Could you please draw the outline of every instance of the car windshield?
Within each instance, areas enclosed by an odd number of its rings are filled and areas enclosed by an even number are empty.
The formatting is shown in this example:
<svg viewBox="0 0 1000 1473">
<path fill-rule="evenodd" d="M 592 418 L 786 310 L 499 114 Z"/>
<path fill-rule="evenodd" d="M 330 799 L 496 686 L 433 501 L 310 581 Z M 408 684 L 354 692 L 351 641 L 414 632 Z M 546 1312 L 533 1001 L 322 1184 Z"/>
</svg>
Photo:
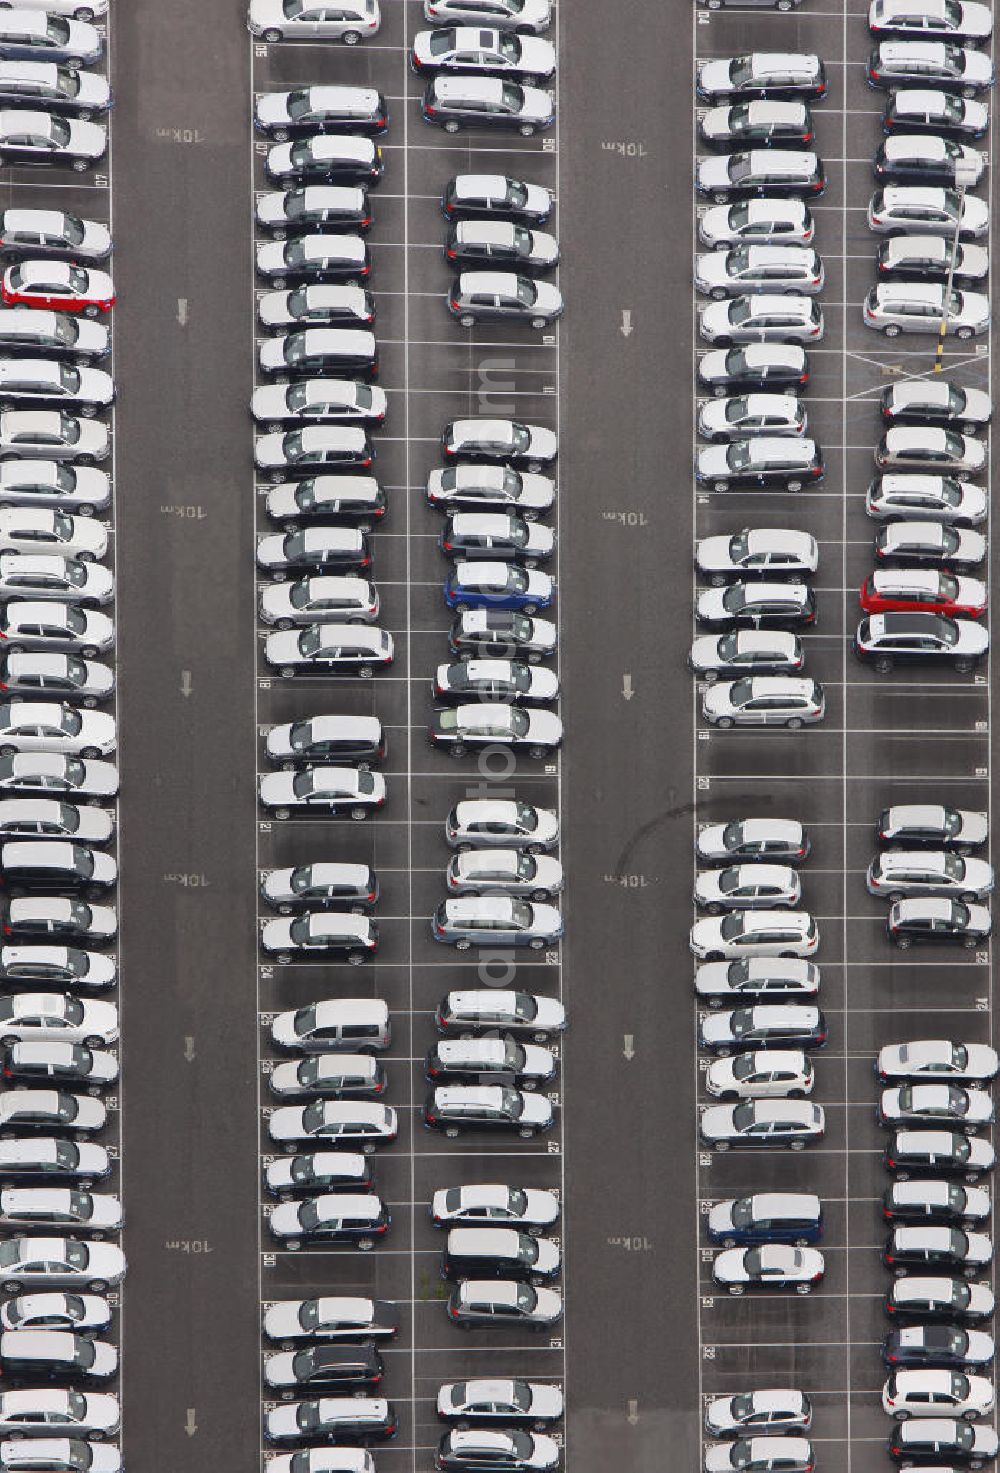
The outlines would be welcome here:
<svg viewBox="0 0 1000 1473">
<path fill-rule="evenodd" d="M 310 94 L 308 88 L 289 92 L 286 105 L 287 112 L 290 119 L 297 120 L 310 113 L 312 109 Z"/>
<path fill-rule="evenodd" d="M 729 469 L 735 472 L 743 471 L 749 467 L 752 458 L 751 441 L 738 441 L 726 447 L 726 461 Z"/>
<path fill-rule="evenodd" d="M 517 1309 L 522 1313 L 531 1313 L 537 1306 L 537 1292 L 528 1284 L 518 1284 L 516 1296 Z"/>
<path fill-rule="evenodd" d="M 952 1279 L 951 1284 L 951 1291 L 950 1302 L 952 1307 L 957 1310 L 962 1310 L 966 1309 L 971 1299 L 971 1286 L 959 1279 Z"/>
<path fill-rule="evenodd" d="M 754 310 L 752 300 L 748 297 L 738 297 L 728 306 L 728 318 L 731 326 L 741 326 L 751 319 Z"/>
<path fill-rule="evenodd" d="M 729 81 L 732 86 L 737 88 L 746 85 L 754 75 L 750 56 L 734 57 L 729 66 Z"/>
<path fill-rule="evenodd" d="M 324 630 L 322 625 L 312 625 L 299 635 L 298 642 L 299 653 L 304 656 L 311 656 L 317 654 L 324 644 Z"/>
<path fill-rule="evenodd" d="M 753 696 L 753 687 L 751 679 L 744 679 L 733 683 L 730 694 L 731 705 L 738 708 L 747 705 Z"/>
<path fill-rule="evenodd" d="M 516 817 L 519 828 L 526 832 L 534 832 L 538 826 L 538 817 L 536 811 L 529 805 L 522 803 L 516 803 Z"/>
<path fill-rule="evenodd" d="M 538 293 L 534 285 L 528 278 L 518 276 L 516 292 L 518 302 L 523 306 L 531 308 L 537 300 Z"/>
<path fill-rule="evenodd" d="M 313 1134 L 323 1126 L 325 1115 L 325 1108 L 323 1100 L 315 1100 L 303 1109 L 302 1120 L 302 1129 L 304 1133 Z"/>
<path fill-rule="evenodd" d="M 722 599 L 723 607 L 727 613 L 736 614 L 742 611 L 747 605 L 747 593 L 745 588 L 739 584 L 732 584 L 724 591 Z"/>
<path fill-rule="evenodd" d="M 748 400 L 744 397 L 733 397 L 726 402 L 725 415 L 727 422 L 734 423 L 741 421 L 746 417 L 748 410 Z"/>
<path fill-rule="evenodd" d="M 755 1118 L 754 1107 L 749 1103 L 742 1103 L 734 1109 L 732 1117 L 733 1125 L 736 1131 L 743 1132 L 749 1129 Z"/>
<path fill-rule="evenodd" d="M 523 95 L 519 86 L 509 82 L 503 82 L 501 92 L 502 103 L 507 112 L 519 112 L 523 104 Z"/>
<path fill-rule="evenodd" d="M 748 203 L 740 203 L 730 207 L 727 217 L 728 228 L 735 233 L 742 232 L 749 222 L 750 218 L 750 209 Z M 734 112 L 734 117 L 741 111 L 737 108 Z"/>
<path fill-rule="evenodd" d="M 746 1053 L 738 1056 L 733 1062 L 732 1071 L 734 1078 L 743 1081 L 753 1076 L 756 1071 L 754 1055 Z"/>
<path fill-rule="evenodd" d="M 321 1219 L 316 1200 L 314 1199 L 305 1201 L 299 1208 L 298 1215 L 299 1226 L 304 1230 L 313 1231 L 319 1226 Z"/>
<path fill-rule="evenodd" d="M 536 1016 L 537 1010 L 534 998 L 529 994 L 519 992 L 514 995 L 514 1015 L 518 1021 L 533 1021 Z"/>
<path fill-rule="evenodd" d="M 720 934 L 724 940 L 731 941 L 742 936 L 745 927 L 744 918 L 738 914 L 729 914 L 723 918 L 720 924 Z"/>
<path fill-rule="evenodd" d="M 736 564 L 741 564 L 749 554 L 749 532 L 742 532 L 731 537 L 729 543 L 729 551 L 730 559 Z"/>
<path fill-rule="evenodd" d="M 305 1037 L 312 1033 L 316 1027 L 317 1017 L 315 1006 L 309 1006 L 296 1011 L 293 1022 L 296 1036 Z"/>
<path fill-rule="evenodd" d="M 744 826 L 738 822 L 732 822 L 724 828 L 722 839 L 724 848 L 729 851 L 739 850 L 744 844 Z"/>
</svg>

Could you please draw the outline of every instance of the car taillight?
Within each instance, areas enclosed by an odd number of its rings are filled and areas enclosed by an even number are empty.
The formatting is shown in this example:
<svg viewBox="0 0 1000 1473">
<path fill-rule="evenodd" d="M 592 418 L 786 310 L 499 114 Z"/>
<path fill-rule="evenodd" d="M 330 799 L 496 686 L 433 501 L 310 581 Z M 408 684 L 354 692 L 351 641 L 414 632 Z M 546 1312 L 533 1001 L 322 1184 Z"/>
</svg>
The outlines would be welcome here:
<svg viewBox="0 0 1000 1473">
<path fill-rule="evenodd" d="M 436 109 L 428 105 L 424 105 L 424 115 L 428 117 L 432 117 L 436 115 Z"/>
<path fill-rule="evenodd" d="M 367 216 L 363 217 L 360 223 L 363 228 L 368 227 L 372 224 L 372 217 Z"/>
<path fill-rule="evenodd" d="M 892 1253 L 886 1252 L 884 1255 L 884 1261 L 888 1264 L 895 1262 L 895 1257 Z"/>
<path fill-rule="evenodd" d="M 451 260 L 455 259 L 457 254 L 455 250 L 451 248 L 446 248 L 446 257 Z"/>
<path fill-rule="evenodd" d="M 868 75 L 869 79 L 874 81 L 878 79 L 878 74 L 877 70 L 869 68 Z"/>
<path fill-rule="evenodd" d="M 802 143 L 809 143 L 813 139 L 813 135 L 811 132 L 805 134 L 802 139 Z"/>
<path fill-rule="evenodd" d="M 439 923 L 435 922 L 434 927 L 435 934 L 440 935 L 446 934 L 445 928 Z"/>
<path fill-rule="evenodd" d="M 381 796 L 377 801 L 375 806 L 379 807 L 384 806 L 385 798 Z"/>
<path fill-rule="evenodd" d="M 442 550 L 449 551 L 453 550 L 454 544 L 448 539 L 442 539 Z"/>
<path fill-rule="evenodd" d="M 370 274 L 371 269 L 370 265 L 364 265 L 361 269 L 359 274 L 362 276 L 366 276 Z"/>
<path fill-rule="evenodd" d="M 817 324 L 817 326 L 811 328 L 809 335 L 814 337 L 819 335 L 820 328 Z"/>
<path fill-rule="evenodd" d="M 460 304 L 458 300 L 453 297 L 449 297 L 449 303 L 453 310 L 460 310 Z"/>
<path fill-rule="evenodd" d="M 371 562 L 370 556 L 365 555 L 360 561 L 359 565 L 363 567 L 369 566 Z"/>
<path fill-rule="evenodd" d="M 371 465 L 371 456 L 369 456 L 360 461 L 361 466 L 367 467 Z"/>
<path fill-rule="evenodd" d="M 437 1122 L 437 1116 L 430 1112 L 425 1112 L 425 1119 L 428 1124 L 432 1124 Z"/>
<path fill-rule="evenodd" d="M 898 1163 L 897 1162 L 896 1158 L 890 1156 L 886 1156 L 886 1164 L 889 1169 L 894 1169 Z"/>
</svg>

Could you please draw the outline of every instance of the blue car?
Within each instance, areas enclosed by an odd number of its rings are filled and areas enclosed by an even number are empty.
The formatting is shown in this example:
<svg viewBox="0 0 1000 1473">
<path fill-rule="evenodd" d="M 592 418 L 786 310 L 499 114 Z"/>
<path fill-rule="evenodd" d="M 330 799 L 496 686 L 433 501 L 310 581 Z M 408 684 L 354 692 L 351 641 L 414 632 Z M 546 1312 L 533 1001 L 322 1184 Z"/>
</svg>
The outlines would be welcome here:
<svg viewBox="0 0 1000 1473">
<path fill-rule="evenodd" d="M 711 1206 L 707 1221 L 707 1234 L 710 1242 L 728 1247 L 773 1243 L 788 1243 L 801 1246 L 821 1241 L 823 1234 L 822 1205 L 817 1195 L 805 1193 L 774 1192 L 718 1201 Z"/>
<path fill-rule="evenodd" d="M 523 612 L 530 615 L 551 604 L 554 594 L 553 580 L 543 572 L 525 569 L 511 563 L 487 561 L 458 561 L 444 584 L 445 603 L 451 608 L 462 612 L 475 609 L 498 609 Z"/>
<path fill-rule="evenodd" d="M 66 16 L 38 11 L 15 9 L 0 11 L 0 60 L 20 60 L 91 65 L 100 59 L 103 49 L 103 37 L 91 24 Z"/>
</svg>

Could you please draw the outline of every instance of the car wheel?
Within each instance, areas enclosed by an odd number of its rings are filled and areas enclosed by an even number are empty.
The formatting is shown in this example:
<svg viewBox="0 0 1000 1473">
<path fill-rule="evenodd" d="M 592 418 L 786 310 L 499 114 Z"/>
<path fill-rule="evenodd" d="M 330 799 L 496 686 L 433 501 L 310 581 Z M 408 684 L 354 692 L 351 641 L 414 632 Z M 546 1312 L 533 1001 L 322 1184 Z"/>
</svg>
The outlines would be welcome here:
<svg viewBox="0 0 1000 1473">
<path fill-rule="evenodd" d="M 355 46 L 360 42 L 361 38 L 360 33 L 353 31 L 346 31 L 342 37 L 342 41 L 345 46 Z"/>
<path fill-rule="evenodd" d="M 723 908 L 721 904 L 717 902 L 713 902 L 706 907 L 708 914 L 713 915 L 718 915 L 722 913 Z"/>
<path fill-rule="evenodd" d="M 724 716 L 717 719 L 714 724 L 721 729 L 729 729 L 733 728 L 735 723 L 733 718 Z"/>
<path fill-rule="evenodd" d="M 360 806 L 358 806 L 351 809 L 351 818 L 357 821 L 361 821 L 365 819 L 367 814 L 367 808 Z"/>
<path fill-rule="evenodd" d="M 280 807 L 274 810 L 274 817 L 279 820 L 286 820 L 289 818 L 290 810 L 286 807 Z"/>
<path fill-rule="evenodd" d="M 793 1151 L 802 1151 L 806 1142 L 800 1140 L 789 1142 L 789 1149 Z"/>
<path fill-rule="evenodd" d="M 724 492 L 727 487 L 727 481 L 722 479 L 716 479 L 713 485 L 713 490 L 717 492 Z"/>
<path fill-rule="evenodd" d="M 721 1102 L 728 1103 L 733 1103 L 739 1100 L 738 1092 L 726 1090 L 719 1093 L 717 1097 Z M 732 1241 L 725 1246 L 735 1246 L 735 1240 Z"/>
<path fill-rule="evenodd" d="M 888 897 L 890 905 L 897 903 L 905 898 L 901 892 L 893 892 Z"/>
<path fill-rule="evenodd" d="M 897 324 L 889 323 L 884 326 L 883 331 L 885 337 L 892 338 L 899 336 L 901 329 Z"/>
<path fill-rule="evenodd" d="M 81 653 L 84 658 L 92 659 L 96 657 L 98 653 L 97 648 L 93 646 L 84 646 Z M 13 647 L 9 647 L 8 652 L 13 654 L 14 650 Z"/>
<path fill-rule="evenodd" d="M 956 673 L 965 674 L 971 673 L 973 667 L 973 663 L 970 659 L 962 658 L 954 660 L 954 668 Z"/>
<path fill-rule="evenodd" d="M 729 294 L 724 287 L 716 287 L 711 290 L 710 295 L 711 299 L 717 301 L 722 301 L 726 299 Z M 716 389 L 716 393 L 720 392 Z"/>
<path fill-rule="evenodd" d="M 727 396 L 727 388 L 723 385 L 715 385 L 712 390 L 713 396 L 717 398 L 722 398 Z"/>
<path fill-rule="evenodd" d="M 271 286 L 277 289 L 284 289 L 286 285 L 286 279 L 282 276 L 276 276 L 269 279 Z"/>
<path fill-rule="evenodd" d="M 288 904 L 280 904 L 277 908 L 279 915 L 289 915 L 293 913 L 293 907 Z"/>
<path fill-rule="evenodd" d="M 101 1047 L 104 1042 L 102 1038 L 95 1036 L 85 1038 L 85 1045 L 92 1050 Z M 14 1038 L 2 1040 L 6 1044 L 12 1044 L 17 1041 Z"/>
<path fill-rule="evenodd" d="M 448 120 L 444 125 L 444 131 L 455 135 L 459 130 L 459 123 L 455 120 Z"/>
<path fill-rule="evenodd" d="M 543 937 L 533 937 L 529 943 L 529 948 L 536 951 L 542 950 L 545 946 L 546 943 Z"/>
<path fill-rule="evenodd" d="M 105 1293 L 109 1287 L 107 1282 L 102 1279 L 94 1279 L 88 1287 L 93 1293 L 101 1294 Z"/>
<path fill-rule="evenodd" d="M 451 755 L 456 758 L 460 758 L 466 755 L 467 749 L 464 742 L 456 742 L 451 745 L 450 750 Z"/>
<path fill-rule="evenodd" d="M 788 481 L 787 486 L 787 491 L 793 493 L 801 491 L 802 487 L 802 482 L 797 479 Z"/>
<path fill-rule="evenodd" d="M 453 1126 L 450 1126 L 445 1129 L 444 1133 L 447 1138 L 457 1138 L 459 1132 L 457 1127 Z"/>
<path fill-rule="evenodd" d="M 456 950 L 461 951 L 466 951 L 470 949 L 472 944 L 470 939 L 462 937 L 455 944 Z"/>
<path fill-rule="evenodd" d="M 901 935 L 894 938 L 897 948 L 905 950 L 910 948 L 912 945 L 912 939 L 906 935 Z"/>
<path fill-rule="evenodd" d="M 964 1419 L 970 1422 L 974 1422 L 978 1420 L 978 1413 L 974 1410 L 970 1408 L 962 1414 Z"/>
<path fill-rule="evenodd" d="M 96 707 L 97 703 L 96 697 L 92 696 L 88 696 L 82 701 L 83 706 L 88 709 L 92 709 Z"/>
<path fill-rule="evenodd" d="M 537 606 L 532 603 L 528 603 L 523 606 L 523 612 L 532 617 L 537 611 Z"/>
<path fill-rule="evenodd" d="M 88 161 L 84 159 L 74 159 L 72 163 L 73 170 L 77 172 L 85 172 L 89 166 Z M 89 308 L 86 315 L 96 315 L 96 309 L 92 312 Z"/>
<path fill-rule="evenodd" d="M 83 750 L 82 755 L 84 759 L 95 760 L 99 759 L 101 755 L 99 749 L 92 747 L 88 747 Z"/>
<path fill-rule="evenodd" d="M 81 516 L 93 516 L 95 513 L 95 507 L 88 504 L 77 507 L 76 510 Z"/>
<path fill-rule="evenodd" d="M 373 675 L 373 667 L 369 665 L 358 666 L 357 675 L 362 678 L 371 678 Z"/>
<path fill-rule="evenodd" d="M 728 192 L 720 191 L 714 193 L 712 196 L 713 202 L 717 204 L 726 204 L 728 200 Z"/>
<path fill-rule="evenodd" d="M 796 1285 L 796 1292 L 801 1295 L 807 1295 L 811 1293 L 812 1284 L 804 1283 Z"/>
<path fill-rule="evenodd" d="M 799 1089 L 793 1089 L 788 1092 L 788 1097 L 794 1099 L 802 1099 L 806 1098 L 806 1091 Z"/>
<path fill-rule="evenodd" d="M 536 744 L 529 747 L 528 754 L 533 760 L 543 760 L 548 754 L 548 747 Z"/>
<path fill-rule="evenodd" d="M 534 125 L 524 123 L 520 125 L 518 130 L 522 137 L 532 137 L 536 131 Z"/>
<path fill-rule="evenodd" d="M 268 28 L 263 33 L 263 39 L 268 42 L 280 42 L 283 38 L 281 30 L 273 28 Z"/>
<path fill-rule="evenodd" d="M 962 944 L 965 949 L 971 949 L 975 947 L 977 943 L 976 936 L 969 935 L 962 938 Z M 967 1125 L 965 1128 L 967 1132 L 972 1132 L 973 1128 Z"/>
<path fill-rule="evenodd" d="M 459 602 L 454 605 L 454 607 L 458 613 L 464 613 L 470 611 L 470 607 L 467 603 Z"/>
<path fill-rule="evenodd" d="M 350 965 L 357 966 L 362 965 L 366 959 L 366 952 L 354 950 L 348 954 L 348 961 Z"/>
<path fill-rule="evenodd" d="M 744 1287 L 741 1285 L 729 1285 L 729 1291 L 730 1295 L 739 1296 L 744 1293 Z"/>
<path fill-rule="evenodd" d="M 286 951 L 276 953 L 275 960 L 279 965 L 285 965 L 289 964 L 292 958 L 290 953 Z"/>
<path fill-rule="evenodd" d="M 795 730 L 801 729 L 803 723 L 801 718 L 797 717 L 792 717 L 785 722 L 786 729 Z"/>
</svg>

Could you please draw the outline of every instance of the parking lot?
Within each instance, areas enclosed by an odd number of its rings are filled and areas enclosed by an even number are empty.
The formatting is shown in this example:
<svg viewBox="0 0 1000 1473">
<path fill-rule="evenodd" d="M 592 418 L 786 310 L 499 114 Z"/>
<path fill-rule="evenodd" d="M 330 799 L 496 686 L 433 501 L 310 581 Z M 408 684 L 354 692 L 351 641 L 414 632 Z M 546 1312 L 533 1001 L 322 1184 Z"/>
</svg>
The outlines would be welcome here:
<svg viewBox="0 0 1000 1473">
<path fill-rule="evenodd" d="M 700 1292 L 701 1390 L 706 1395 L 747 1385 L 796 1385 L 815 1399 L 817 1457 L 828 1470 L 884 1468 L 888 1422 L 878 1402 L 884 1375 L 879 1351 L 886 1326 L 881 1303 L 889 1278 L 879 1258 L 886 1231 L 879 1199 L 889 1180 L 880 1160 L 886 1134 L 875 1122 L 874 1056 L 882 1044 L 920 1036 L 990 1041 L 993 1003 L 988 950 L 968 952 L 929 947 L 901 956 L 886 941 L 884 907 L 865 890 L 864 871 L 875 850 L 874 826 L 879 810 L 892 803 L 941 802 L 976 809 L 990 809 L 991 704 L 988 671 L 972 676 L 899 671 L 884 677 L 858 665 L 849 646 L 858 615 L 857 591 L 871 567 L 874 526 L 864 513 L 864 494 L 872 473 L 872 449 L 882 432 L 876 400 L 885 385 L 932 370 L 936 340 L 931 334 L 886 341 L 862 325 L 860 305 L 872 281 L 875 245 L 863 214 L 875 186 L 871 169 L 884 97 L 864 85 L 870 41 L 862 10 L 830 8 L 785 16 L 694 18 L 697 58 L 736 54 L 745 48 L 816 51 L 826 63 L 830 96 L 815 108 L 817 147 L 827 170 L 827 190 L 815 206 L 816 244 L 826 266 L 824 338 L 810 353 L 812 377 L 806 396 L 810 429 L 826 455 L 826 479 L 814 492 L 695 494 L 696 537 L 749 525 L 802 528 L 819 541 L 818 622 L 805 636 L 807 671 L 825 685 L 828 709 L 823 725 L 800 733 L 716 732 L 694 716 L 696 824 L 748 813 L 800 819 L 813 835 L 813 853 L 802 869 L 803 902 L 820 926 L 821 1005 L 829 1023 L 830 1044 L 818 1058 L 815 1099 L 827 1112 L 827 1138 L 801 1156 L 769 1152 L 723 1157 L 699 1150 L 699 1210 L 720 1197 L 774 1188 L 816 1191 L 824 1202 L 826 1278 L 809 1298 L 774 1292 L 735 1301 L 713 1287 L 710 1251 L 703 1248 Z M 969 346 L 949 338 L 943 372 L 957 383 L 990 389 L 988 340 Z"/>
<path fill-rule="evenodd" d="M 562 1333 L 539 1339 L 514 1330 L 461 1339 L 443 1316 L 447 1288 L 439 1274 L 441 1243 L 427 1212 L 434 1189 L 471 1181 L 511 1180 L 527 1186 L 562 1187 L 559 1132 L 535 1142 L 469 1137 L 451 1141 L 422 1129 L 423 1056 L 435 1037 L 433 1009 L 448 989 L 475 981 L 476 967 L 433 944 L 429 915 L 443 895 L 444 819 L 453 805 L 484 782 L 473 759 L 457 762 L 427 745 L 431 674 L 445 655 L 450 616 L 440 595 L 445 564 L 435 543 L 441 522 L 422 497 L 428 473 L 440 460 L 439 437 L 446 420 L 463 414 L 498 413 L 558 427 L 559 362 L 556 335 L 482 328 L 469 333 L 447 318 L 443 299 L 450 275 L 442 255 L 441 191 L 450 174 L 464 169 L 506 172 L 557 188 L 558 160 L 553 139 L 502 141 L 470 133 L 456 142 L 421 122 L 418 104 L 421 85 L 409 69 L 402 6 L 391 8 L 377 45 L 355 54 L 337 48 L 253 46 L 253 93 L 312 82 L 366 82 L 384 92 L 392 120 L 385 142 L 385 177 L 372 195 L 374 222 L 370 236 L 381 384 L 389 396 L 388 418 L 376 441 L 378 477 L 388 496 L 389 512 L 374 538 L 374 578 L 382 598 L 381 624 L 396 640 L 395 665 L 372 681 L 307 677 L 284 682 L 257 661 L 256 729 L 316 713 L 375 714 L 382 720 L 388 739 L 386 808 L 363 826 L 342 820 L 260 821 L 258 868 L 325 860 L 368 862 L 379 874 L 381 947 L 376 962 L 356 969 L 319 962 L 260 967 L 257 997 L 262 1024 L 271 1013 L 325 996 L 378 996 L 389 1003 L 394 1030 L 385 1100 L 399 1110 L 400 1138 L 375 1158 L 375 1182 L 393 1217 L 389 1234 L 367 1258 L 347 1245 L 278 1251 L 262 1227 L 262 1300 L 321 1293 L 369 1293 L 402 1305 L 402 1334 L 388 1351 L 384 1393 L 401 1411 L 400 1434 L 378 1460 L 388 1468 L 424 1464 L 440 1434 L 432 1405 L 438 1385 L 475 1367 L 481 1375 L 517 1373 L 562 1380 Z M 518 759 L 514 782 L 485 779 L 488 793 L 513 788 L 521 799 L 558 808 L 558 764 Z M 561 978 L 556 953 L 551 960 L 516 962 L 516 985 L 558 996 Z M 261 1026 L 261 1099 L 268 1114 L 269 1038 Z M 258 496 L 258 533 L 272 530 Z M 260 283 L 248 282 L 250 310 Z M 262 145 L 251 141 L 258 171 Z"/>
</svg>

